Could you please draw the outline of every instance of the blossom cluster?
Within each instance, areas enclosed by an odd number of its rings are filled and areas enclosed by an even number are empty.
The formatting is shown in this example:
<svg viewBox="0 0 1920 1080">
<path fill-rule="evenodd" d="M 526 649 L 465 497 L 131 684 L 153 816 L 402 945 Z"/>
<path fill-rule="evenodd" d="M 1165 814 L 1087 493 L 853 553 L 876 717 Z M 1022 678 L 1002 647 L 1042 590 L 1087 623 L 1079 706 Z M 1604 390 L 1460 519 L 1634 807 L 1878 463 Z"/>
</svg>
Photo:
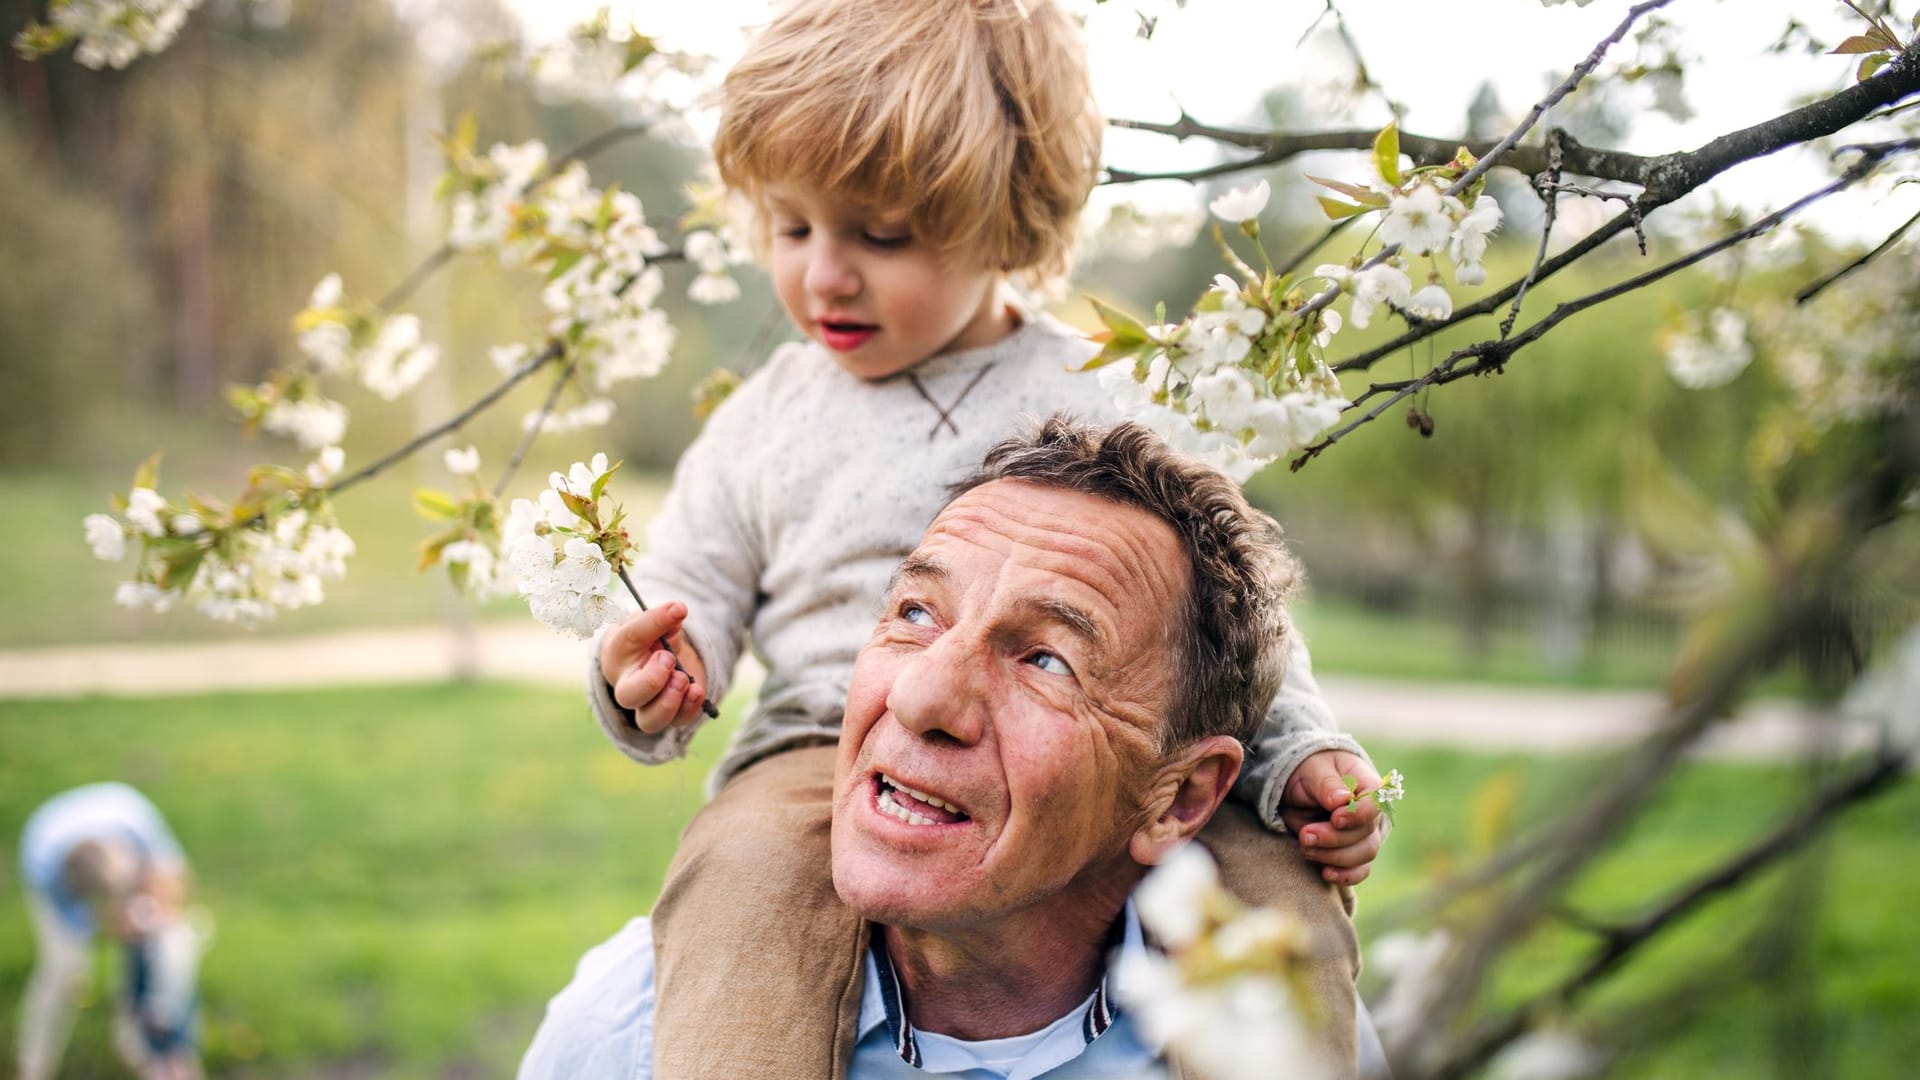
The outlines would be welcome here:
<svg viewBox="0 0 1920 1080">
<path fill-rule="evenodd" d="M 606 454 L 596 454 L 589 463 L 575 463 L 566 474 L 554 472 L 536 500 L 514 499 L 502 529 L 502 556 L 516 578 L 520 595 L 527 600 L 535 618 L 558 631 L 582 638 L 591 637 L 601 626 L 624 617 L 627 610 L 612 584 L 628 560 L 628 539 L 621 525 L 623 514 L 616 505 L 603 521 L 601 503 L 609 477 L 617 466 L 609 466 Z"/>
<path fill-rule="evenodd" d="M 338 447 L 326 449 L 301 472 L 271 466 L 257 469 L 247 492 L 230 506 L 195 497 L 182 504 L 171 503 L 154 490 L 155 463 L 143 465 L 127 495 L 115 499 L 116 514 L 90 514 L 83 522 L 85 539 L 97 559 L 119 563 L 134 555 L 133 575 L 116 588 L 115 602 L 132 609 L 164 612 L 186 603 L 215 620 L 252 625 L 270 620 L 279 612 L 319 604 L 324 598 L 324 582 L 344 577 L 346 559 L 354 555 L 355 543 L 336 523 L 325 490 L 344 462 Z"/>
<path fill-rule="evenodd" d="M 1238 278 L 1220 274 L 1184 321 L 1150 327 L 1102 305 L 1096 305 L 1106 330 L 1095 338 L 1105 345 L 1091 363 L 1126 416 L 1154 430 L 1175 447 L 1243 481 L 1280 456 L 1311 446 L 1335 425 L 1350 404 L 1325 358 L 1325 348 L 1346 323 L 1364 329 L 1382 308 L 1415 321 L 1450 318 L 1454 301 L 1441 280 L 1436 257 L 1449 254 L 1458 284 L 1477 285 L 1487 280 L 1482 261 L 1503 213 L 1477 180 L 1457 195 L 1453 190 L 1475 163 L 1465 150 L 1446 164 L 1402 171 L 1396 127 L 1388 126 L 1374 144 L 1375 178 L 1366 185 L 1315 179 L 1350 200 L 1320 199 L 1335 220 L 1379 212 L 1375 235 L 1383 247 L 1370 258 L 1357 253 L 1348 264 L 1323 264 L 1301 279 L 1275 271 L 1259 241 L 1259 218 L 1271 196 L 1267 181 L 1228 191 L 1209 203 L 1211 213 L 1253 242 L 1266 269 L 1258 272 L 1235 253 L 1216 224 L 1215 237 Z M 1408 259 L 1423 257 L 1434 263 L 1425 286 L 1415 290 Z M 1329 306 L 1342 293 L 1352 296 L 1345 318 Z"/>
<path fill-rule="evenodd" d="M 500 514 L 497 500 L 479 484 L 480 454 L 474 446 L 445 450 L 442 463 L 450 474 L 465 481 L 469 490 L 463 498 L 432 489 L 415 490 L 414 505 L 424 517 L 444 524 L 442 531 L 422 542 L 419 568 L 424 571 L 436 564 L 445 566 L 454 585 L 478 601 L 515 591 L 516 583 L 502 575 L 498 551 L 501 540 Z"/>
<path fill-rule="evenodd" d="M 1341 327 L 1340 314 L 1330 311 L 1301 312 L 1308 296 L 1283 275 L 1257 274 L 1241 263 L 1244 281 L 1222 274 L 1183 322 L 1148 327 L 1104 305 L 1096 305 L 1106 326 L 1101 353 L 1090 363 L 1124 415 L 1161 435 L 1172 446 L 1243 481 L 1276 457 L 1307 445 L 1335 422 L 1347 403 L 1335 376 L 1324 362 L 1323 347 Z M 1268 192 L 1264 181 L 1248 192 L 1230 192 L 1214 205 L 1215 214 L 1249 222 L 1264 204 Z"/>
<path fill-rule="evenodd" d="M 1133 899 L 1144 929 L 1165 947 L 1164 953 L 1125 953 L 1116 968 L 1116 992 L 1151 1041 L 1165 1046 L 1182 1065 L 1214 1080 L 1253 1080 L 1272 1076 L 1275 1062 L 1286 1062 L 1288 1075 L 1306 1080 L 1335 1074 L 1320 1052 L 1313 1028 L 1318 1021 L 1299 983 L 1316 946 L 1300 922 L 1277 910 L 1245 907 L 1222 886 L 1212 859 L 1197 845 L 1189 844 L 1172 853 L 1137 889 Z"/>
<path fill-rule="evenodd" d="M 450 244 L 459 250 L 496 252 L 503 264 L 541 270 L 548 280 L 541 296 L 550 316 L 544 330 L 550 340 L 563 342 L 590 395 L 581 404 L 528 416 L 526 424 L 562 429 L 605 423 L 614 414 L 609 392 L 621 382 L 656 375 L 668 361 L 677 333 L 664 311 L 654 306 L 665 287 L 658 261 L 670 250 L 646 221 L 641 201 L 630 192 L 592 187 L 584 165 L 574 160 L 554 169 L 546 145 L 536 140 L 517 145 L 495 144 L 483 156 L 473 151 L 470 125 L 446 141 L 450 170 L 442 186 L 451 202 Z M 699 268 L 688 292 L 699 303 L 720 303 L 736 298 L 740 291 L 726 269 L 744 256 L 718 232 L 698 229 L 687 236 L 684 255 Z M 522 343 L 494 348 L 492 359 L 506 373 L 535 356 L 533 345 Z"/>
<path fill-rule="evenodd" d="M 31 23 L 15 37 L 15 45 L 25 56 L 47 56 L 70 42 L 75 43 L 74 59 L 85 67 L 122 69 L 141 55 L 161 52 L 172 44 L 190 12 L 199 7 L 203 0 L 50 0 L 47 24 Z"/>
<path fill-rule="evenodd" d="M 303 363 L 284 368 L 259 384 L 230 388 L 228 398 L 250 425 L 293 438 L 303 449 L 315 450 L 342 442 L 349 415 L 345 406 L 324 396 L 319 382 L 322 376 L 357 376 L 361 383 L 384 400 L 394 400 L 413 389 L 439 361 L 438 346 L 422 340 L 420 319 L 412 314 L 380 315 L 365 305 L 348 303 L 338 274 L 328 274 L 314 287 L 305 308 L 294 317 L 293 326 Z"/>
<path fill-rule="evenodd" d="M 1350 794 L 1349 809 L 1353 808 L 1362 798 L 1371 799 L 1391 819 L 1394 812 L 1392 805 L 1405 797 L 1404 778 L 1398 769 L 1390 769 L 1379 787 L 1363 794 L 1359 791 L 1357 778 L 1350 776 L 1341 777 Z"/>
</svg>

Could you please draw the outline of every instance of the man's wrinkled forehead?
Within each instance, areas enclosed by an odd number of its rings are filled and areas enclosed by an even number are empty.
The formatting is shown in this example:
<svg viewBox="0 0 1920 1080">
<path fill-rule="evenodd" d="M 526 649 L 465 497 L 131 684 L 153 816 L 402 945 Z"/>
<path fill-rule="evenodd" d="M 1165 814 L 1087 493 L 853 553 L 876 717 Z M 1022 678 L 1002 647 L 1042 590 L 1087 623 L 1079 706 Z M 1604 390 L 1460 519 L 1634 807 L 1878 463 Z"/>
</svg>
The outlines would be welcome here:
<svg viewBox="0 0 1920 1080">
<path fill-rule="evenodd" d="M 1172 605 L 1185 591 L 1187 576 L 1184 557 L 1172 528 L 1146 512 L 1104 498 L 1022 480 L 998 480 L 967 491 L 951 501 L 930 526 L 921 543 L 896 574 L 896 586 L 918 580 L 962 589 L 976 582 L 960 580 L 959 557 L 964 552 L 987 553 L 1054 576 L 1059 590 L 1089 589 L 1114 608 L 1111 616 L 1167 614 L 1139 609 L 1144 605 Z M 1099 637 L 1098 618 L 1075 617 L 1086 611 L 1085 598 L 1062 593 L 1035 599 L 1044 605 L 1063 604 L 1058 618 L 1083 637 Z"/>
</svg>

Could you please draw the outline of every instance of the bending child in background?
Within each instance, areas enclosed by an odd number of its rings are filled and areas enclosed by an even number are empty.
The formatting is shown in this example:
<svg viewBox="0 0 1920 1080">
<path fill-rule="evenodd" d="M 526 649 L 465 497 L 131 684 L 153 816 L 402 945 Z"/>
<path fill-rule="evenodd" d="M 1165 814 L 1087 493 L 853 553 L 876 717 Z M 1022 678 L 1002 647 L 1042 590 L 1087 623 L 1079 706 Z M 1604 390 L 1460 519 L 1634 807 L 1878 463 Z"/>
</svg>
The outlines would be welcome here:
<svg viewBox="0 0 1920 1080">
<path fill-rule="evenodd" d="M 715 799 L 689 824 L 653 915 L 659 985 L 654 1076 L 831 1076 L 845 1062 L 862 975 L 857 922 L 834 895 L 827 858 L 832 763 L 851 670 L 893 573 L 959 480 L 1022 421 L 1067 409 L 1093 421 L 1118 418 L 1097 379 L 1070 373 L 1095 351 L 1079 334 L 1012 298 L 1009 276 L 1036 284 L 1065 275 L 1080 212 L 1097 175 L 1103 123 L 1093 102 L 1077 26 L 1052 4 L 1030 0 L 803 0 L 782 8 L 726 79 L 715 153 L 724 181 L 749 203 L 780 304 L 806 340 L 780 347 L 713 415 L 681 460 L 634 577 L 643 594 L 666 602 L 604 633 L 595 647 L 588 689 L 602 727 L 633 759 L 654 764 L 683 756 L 707 697 L 719 699 L 750 632 L 769 675 L 711 782 Z M 1223 864 L 1226 880 L 1249 900 L 1305 913 L 1326 949 L 1333 1060 L 1353 1060 L 1353 935 L 1339 886 L 1364 879 L 1381 841 L 1371 800 L 1350 811 L 1343 773 L 1372 789 L 1379 779 L 1358 745 L 1338 732 L 1296 636 L 1291 666 L 1235 792 L 1242 805 L 1219 814 L 1203 837 Z M 909 791 L 892 791 L 890 811 L 910 821 L 944 813 Z M 1062 665 L 1040 642 L 1019 642 L 1036 665 Z M 656 643 L 667 637 L 687 673 Z"/>
<path fill-rule="evenodd" d="M 179 844 L 152 802 L 124 783 L 99 783 L 70 790 L 45 802 L 30 816 L 20 840 L 22 879 L 36 938 L 35 966 L 22 999 L 18 1037 L 18 1067 L 21 1080 L 46 1080 L 57 1072 L 80 1001 L 89 989 L 95 933 L 102 928 L 124 947 L 128 964 L 115 1018 L 115 1049 L 143 1080 L 193 1080 L 201 1075 L 196 1039 L 196 974 L 203 941 L 184 915 L 189 873 Z"/>
</svg>

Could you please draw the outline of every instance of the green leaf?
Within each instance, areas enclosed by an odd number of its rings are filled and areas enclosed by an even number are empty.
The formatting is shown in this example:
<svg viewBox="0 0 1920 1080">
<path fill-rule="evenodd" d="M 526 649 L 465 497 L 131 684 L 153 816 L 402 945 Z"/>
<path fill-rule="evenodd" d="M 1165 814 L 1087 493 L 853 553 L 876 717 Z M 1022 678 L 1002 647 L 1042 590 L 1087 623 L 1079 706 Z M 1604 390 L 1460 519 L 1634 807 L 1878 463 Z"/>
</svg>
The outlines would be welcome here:
<svg viewBox="0 0 1920 1080">
<path fill-rule="evenodd" d="M 563 502 L 575 516 L 597 526 L 597 513 L 594 503 L 570 492 L 558 492 L 559 496 Z"/>
<path fill-rule="evenodd" d="M 1376 136 L 1373 148 L 1373 161 L 1378 174 L 1391 186 L 1397 187 L 1403 182 L 1399 167 L 1399 147 L 1397 123 L 1391 123 Z"/>
<path fill-rule="evenodd" d="M 138 466 L 134 475 L 132 487 L 153 489 L 157 488 L 157 475 L 163 451 L 156 451 Z"/>
<path fill-rule="evenodd" d="M 418 546 L 419 556 L 416 568 L 417 572 L 424 572 L 439 562 L 445 548 L 451 544 L 465 538 L 467 532 L 462 528 L 456 528 L 422 540 Z"/>
<path fill-rule="evenodd" d="M 1122 342 L 1112 337 L 1111 332 L 1095 336 L 1104 342 L 1102 351 L 1074 370 L 1078 372 L 1089 372 L 1119 361 L 1150 351 L 1150 342 Z"/>
<path fill-rule="evenodd" d="M 1890 46 L 1876 33 L 1869 35 L 1856 35 L 1847 38 L 1829 52 L 1831 54 L 1859 54 L 1886 51 Z"/>
<path fill-rule="evenodd" d="M 454 520 L 460 516 L 459 503 L 450 496 L 437 490 L 422 488 L 413 491 L 413 501 L 416 511 L 429 520 Z"/>
<path fill-rule="evenodd" d="M 1893 59 L 1893 54 L 1888 52 L 1881 52 L 1863 57 L 1856 71 L 1856 82 L 1863 82 L 1870 78 L 1882 67 Z"/>
<path fill-rule="evenodd" d="M 1331 220 L 1341 220 L 1369 212 L 1368 208 L 1342 202 L 1323 196 L 1315 196 L 1318 202 L 1327 216 Z"/>
<path fill-rule="evenodd" d="M 1111 336 L 1108 343 L 1139 344 L 1149 340 L 1145 326 L 1129 315 L 1092 297 L 1087 298 Z"/>
<path fill-rule="evenodd" d="M 1306 178 L 1315 183 L 1347 196 L 1364 206 L 1374 208 L 1382 208 L 1388 205 L 1388 197 L 1366 187 L 1345 182 L 1309 175 Z"/>
<path fill-rule="evenodd" d="M 627 40 L 623 70 L 623 74 L 630 72 L 658 50 L 654 38 L 636 33 Z"/>
<path fill-rule="evenodd" d="M 622 463 L 616 461 L 606 472 L 597 478 L 591 489 L 591 497 L 596 504 L 603 495 L 608 483 Z"/>
<path fill-rule="evenodd" d="M 584 251 L 573 248 L 561 248 L 556 250 L 552 248 L 548 250 L 554 250 L 553 262 L 548 271 L 547 278 L 549 282 L 557 279 L 582 260 Z"/>
</svg>

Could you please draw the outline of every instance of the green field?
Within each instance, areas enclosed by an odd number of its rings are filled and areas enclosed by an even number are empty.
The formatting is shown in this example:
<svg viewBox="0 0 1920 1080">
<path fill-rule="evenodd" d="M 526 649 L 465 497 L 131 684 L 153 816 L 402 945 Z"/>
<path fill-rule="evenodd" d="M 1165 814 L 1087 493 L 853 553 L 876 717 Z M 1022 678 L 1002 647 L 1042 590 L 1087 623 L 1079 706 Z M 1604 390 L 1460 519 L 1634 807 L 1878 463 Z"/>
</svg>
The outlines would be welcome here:
<svg viewBox="0 0 1920 1080">
<path fill-rule="evenodd" d="M 21 986 L 30 963 L 30 938 L 13 879 L 17 831 L 36 802 L 70 785 L 112 777 L 135 783 L 164 808 L 188 849 L 219 932 L 202 977 L 212 1074 L 252 1077 L 453 1077 L 506 1075 L 579 953 L 649 905 L 676 835 L 700 800 L 701 779 L 721 740 L 709 731 L 691 762 L 649 771 L 607 748 L 571 693 L 498 684 L 112 701 L 0 702 L 0 837 L 6 845 L 0 911 L 0 986 Z M 1904 907 L 1920 879 L 1910 859 L 1920 792 L 1909 785 L 1854 813 L 1820 850 L 1746 896 L 1714 905 L 1628 969 L 1592 1014 L 1604 1023 L 1639 1023 L 1633 1010 L 1658 982 L 1714 971 L 1788 880 L 1809 882 L 1819 901 L 1813 980 L 1749 976 L 1710 987 L 1663 1047 L 1645 1039 L 1615 1074 L 1703 1077 L 1765 1074 L 1773 1057 L 1768 1035 L 1793 991 L 1810 1000 L 1834 1075 L 1892 1076 L 1920 1053 L 1920 1031 L 1909 1020 L 1920 1003 L 1920 935 Z M 1376 875 L 1362 890 L 1362 928 L 1426 878 L 1458 866 L 1489 840 L 1489 821 L 1529 822 L 1561 790 L 1577 787 L 1594 763 L 1375 748 L 1379 760 L 1407 771 L 1411 795 Z M 1623 915 L 1647 890 L 1679 882 L 1766 825 L 1802 783 L 1795 771 L 1695 766 L 1582 891 L 1598 914 Z M 97 1004 L 84 1012 L 64 1076 L 118 1076 L 106 1044 L 107 1008 Z M 1531 969 L 1507 981 L 1509 994 L 1568 965 L 1584 939 L 1558 932 L 1530 946 Z M 14 1009 L 0 1008 L 0 1034 L 10 1038 Z"/>
</svg>

